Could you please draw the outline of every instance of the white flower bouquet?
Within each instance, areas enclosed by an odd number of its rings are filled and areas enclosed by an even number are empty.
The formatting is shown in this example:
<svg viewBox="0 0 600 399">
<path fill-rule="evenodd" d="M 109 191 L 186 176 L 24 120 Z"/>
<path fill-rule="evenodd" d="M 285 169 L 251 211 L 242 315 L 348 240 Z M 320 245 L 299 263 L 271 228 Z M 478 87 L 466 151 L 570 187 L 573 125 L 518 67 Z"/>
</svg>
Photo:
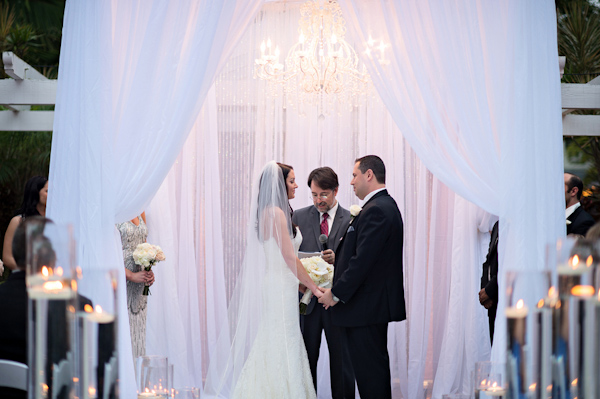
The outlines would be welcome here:
<svg viewBox="0 0 600 399">
<path fill-rule="evenodd" d="M 164 261 L 166 258 L 160 246 L 147 243 L 142 243 L 137 246 L 133 253 L 133 257 L 135 264 L 139 265 L 143 267 L 145 271 L 150 271 L 153 266 L 160 261 Z M 149 295 L 150 291 L 149 286 L 145 285 L 142 295 Z"/>
<path fill-rule="evenodd" d="M 314 283 L 318 286 L 324 288 L 330 288 L 333 277 L 333 265 L 326 262 L 319 256 L 312 257 L 301 259 L 301 263 Z M 311 290 L 307 289 L 302 298 L 299 305 L 300 314 L 305 314 L 313 294 Z"/>
</svg>

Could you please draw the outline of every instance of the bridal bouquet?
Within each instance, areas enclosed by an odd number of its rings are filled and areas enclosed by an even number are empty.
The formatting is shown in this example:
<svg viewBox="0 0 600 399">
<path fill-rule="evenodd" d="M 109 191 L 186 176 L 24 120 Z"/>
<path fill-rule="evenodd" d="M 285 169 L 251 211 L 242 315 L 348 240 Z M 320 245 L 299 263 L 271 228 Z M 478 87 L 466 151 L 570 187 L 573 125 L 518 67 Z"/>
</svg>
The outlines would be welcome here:
<svg viewBox="0 0 600 399">
<path fill-rule="evenodd" d="M 143 243 L 138 245 L 133 253 L 133 257 L 135 264 L 143 266 L 145 271 L 150 271 L 153 266 L 160 261 L 164 261 L 166 258 L 162 250 L 158 245 L 154 245 L 147 243 Z M 150 291 L 149 286 L 145 285 L 142 295 L 149 295 Z"/>
<path fill-rule="evenodd" d="M 330 288 L 333 277 L 333 266 L 326 262 L 319 256 L 300 259 L 303 266 L 314 283 L 320 287 L 325 288 Z M 299 305 L 300 314 L 305 314 L 309 303 L 313 295 L 311 290 L 307 289 L 302 298 Z"/>
</svg>

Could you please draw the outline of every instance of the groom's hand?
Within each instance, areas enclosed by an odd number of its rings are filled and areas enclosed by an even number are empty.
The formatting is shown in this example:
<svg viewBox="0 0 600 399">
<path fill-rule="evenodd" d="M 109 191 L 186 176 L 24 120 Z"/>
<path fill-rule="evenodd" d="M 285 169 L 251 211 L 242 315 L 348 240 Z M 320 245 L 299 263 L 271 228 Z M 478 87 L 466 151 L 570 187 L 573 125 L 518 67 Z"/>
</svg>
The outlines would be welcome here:
<svg viewBox="0 0 600 399">
<path fill-rule="evenodd" d="M 324 293 L 323 294 L 319 299 L 319 303 L 323 304 L 324 308 L 327 309 L 330 307 L 334 306 L 338 303 L 337 302 L 333 300 L 333 295 L 331 291 L 332 290 L 328 288 L 326 289 L 322 289 L 320 290 Z"/>
</svg>

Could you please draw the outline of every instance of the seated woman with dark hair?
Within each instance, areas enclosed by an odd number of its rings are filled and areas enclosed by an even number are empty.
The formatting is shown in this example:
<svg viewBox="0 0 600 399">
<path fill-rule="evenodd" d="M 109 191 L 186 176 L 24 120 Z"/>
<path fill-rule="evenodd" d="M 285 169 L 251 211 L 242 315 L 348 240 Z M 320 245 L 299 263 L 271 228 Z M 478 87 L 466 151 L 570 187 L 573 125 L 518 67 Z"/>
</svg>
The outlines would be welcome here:
<svg viewBox="0 0 600 399">
<path fill-rule="evenodd" d="M 25 186 L 23 201 L 20 208 L 15 212 L 15 216 L 12 218 L 6 231 L 4 239 L 2 257 L 5 267 L 14 270 L 17 266 L 12 251 L 12 243 L 13 237 L 18 226 L 27 218 L 33 216 L 40 216 L 44 217 L 46 212 L 46 204 L 48 192 L 48 178 L 41 176 L 36 176 L 29 179 Z"/>
</svg>

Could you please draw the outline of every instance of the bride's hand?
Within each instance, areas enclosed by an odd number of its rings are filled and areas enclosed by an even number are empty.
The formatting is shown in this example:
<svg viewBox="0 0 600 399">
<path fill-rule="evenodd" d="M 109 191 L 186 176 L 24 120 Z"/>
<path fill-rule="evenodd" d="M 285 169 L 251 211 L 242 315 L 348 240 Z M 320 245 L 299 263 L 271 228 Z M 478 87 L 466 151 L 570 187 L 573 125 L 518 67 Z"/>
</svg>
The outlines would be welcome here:
<svg viewBox="0 0 600 399">
<path fill-rule="evenodd" d="M 312 294 L 318 298 L 321 298 L 323 296 L 323 292 L 322 292 L 321 288 L 317 287 L 315 289 L 311 289 L 311 291 L 314 293 Z"/>
</svg>

